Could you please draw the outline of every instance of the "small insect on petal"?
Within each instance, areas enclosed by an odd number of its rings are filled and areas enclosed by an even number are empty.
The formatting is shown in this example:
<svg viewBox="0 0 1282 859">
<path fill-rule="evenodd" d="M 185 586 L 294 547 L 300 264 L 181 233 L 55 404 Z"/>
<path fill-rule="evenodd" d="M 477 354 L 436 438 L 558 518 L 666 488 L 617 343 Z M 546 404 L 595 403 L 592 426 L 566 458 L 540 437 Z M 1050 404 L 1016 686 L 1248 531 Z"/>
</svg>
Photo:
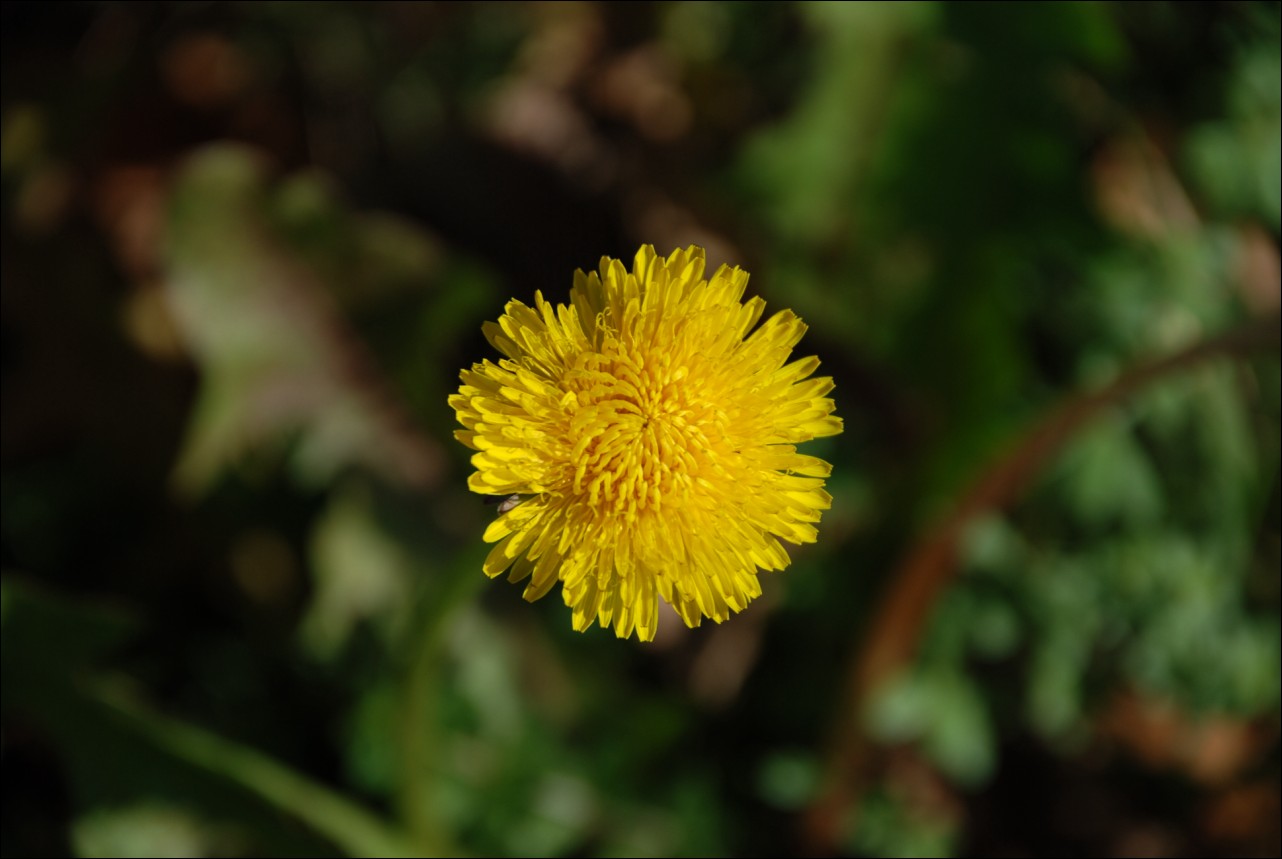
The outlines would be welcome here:
<svg viewBox="0 0 1282 859">
<path fill-rule="evenodd" d="M 503 515 L 510 511 L 520 504 L 523 499 L 520 495 L 514 494 L 506 496 L 487 496 L 484 500 L 484 504 L 497 504 L 497 515 Z"/>
</svg>

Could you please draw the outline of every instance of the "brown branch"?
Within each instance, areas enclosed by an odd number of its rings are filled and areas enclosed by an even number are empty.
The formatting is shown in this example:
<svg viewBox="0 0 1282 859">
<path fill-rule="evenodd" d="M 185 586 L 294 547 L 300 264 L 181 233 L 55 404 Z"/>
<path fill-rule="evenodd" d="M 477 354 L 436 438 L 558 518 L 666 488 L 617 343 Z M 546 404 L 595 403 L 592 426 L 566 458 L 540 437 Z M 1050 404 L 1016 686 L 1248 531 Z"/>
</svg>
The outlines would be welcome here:
<svg viewBox="0 0 1282 859">
<path fill-rule="evenodd" d="M 1072 396 L 1034 425 L 1014 447 L 986 467 L 948 515 L 922 536 L 901 561 L 861 646 L 852 657 L 828 748 L 826 776 L 819 795 L 806 812 L 804 838 L 812 856 L 836 853 L 849 809 L 860 796 L 873 761 L 872 749 L 859 724 L 862 707 L 872 693 L 911 661 L 932 607 L 957 571 L 957 545 L 967 526 L 980 514 L 1012 504 L 1047 462 L 1088 421 L 1152 383 L 1213 358 L 1240 355 L 1279 345 L 1282 317 L 1274 313 L 1201 342 L 1179 353 L 1131 368 L 1102 389 Z"/>
</svg>

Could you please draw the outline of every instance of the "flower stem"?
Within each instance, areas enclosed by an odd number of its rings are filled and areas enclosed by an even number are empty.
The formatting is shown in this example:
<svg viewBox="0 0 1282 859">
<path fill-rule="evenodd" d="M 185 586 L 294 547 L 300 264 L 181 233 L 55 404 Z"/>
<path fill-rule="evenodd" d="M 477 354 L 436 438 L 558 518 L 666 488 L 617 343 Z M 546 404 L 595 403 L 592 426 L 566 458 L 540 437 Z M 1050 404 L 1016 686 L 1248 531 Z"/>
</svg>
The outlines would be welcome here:
<svg viewBox="0 0 1282 859">
<path fill-rule="evenodd" d="M 95 682 L 85 690 L 88 697 L 107 710 L 141 738 L 181 761 L 230 781 L 269 804 L 293 816 L 352 856 L 413 856 L 419 853 L 411 843 L 385 821 L 343 796 L 257 751 L 180 720 L 150 710 L 110 682 Z"/>
<path fill-rule="evenodd" d="M 401 820 L 420 850 L 428 855 L 443 856 L 461 855 L 442 829 L 431 798 L 433 774 L 441 769 L 436 757 L 439 750 L 437 721 L 432 710 L 440 698 L 441 668 L 449 622 L 458 607 L 469 599 L 485 580 L 479 573 L 480 564 L 468 556 L 439 592 L 421 594 L 416 627 L 419 633 L 405 680 L 400 721 L 402 763 L 398 804 Z"/>
</svg>

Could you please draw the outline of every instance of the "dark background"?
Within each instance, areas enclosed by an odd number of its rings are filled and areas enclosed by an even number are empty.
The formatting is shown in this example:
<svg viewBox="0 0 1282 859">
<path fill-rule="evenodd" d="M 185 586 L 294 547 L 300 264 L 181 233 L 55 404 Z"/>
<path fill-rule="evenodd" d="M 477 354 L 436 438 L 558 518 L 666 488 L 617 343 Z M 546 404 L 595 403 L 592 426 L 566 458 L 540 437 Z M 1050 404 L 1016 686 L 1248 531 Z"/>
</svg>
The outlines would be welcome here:
<svg viewBox="0 0 1282 859">
<path fill-rule="evenodd" d="M 1118 4 L 431 3 L 7 3 L 0 5 L 3 237 L 0 535 L 3 686 L 0 847 L 5 855 L 382 855 L 1277 855 L 1279 851 L 1279 451 L 1280 19 L 1278 3 Z M 692 243 L 753 273 L 749 289 L 811 323 L 799 353 L 821 356 L 847 431 L 805 448 L 835 464 L 822 532 L 744 613 L 691 631 L 666 609 L 654 644 L 573 632 L 558 594 L 527 606 L 517 588 L 481 575 L 488 508 L 465 490 L 468 461 L 446 401 L 462 368 L 494 354 L 479 332 L 509 298 L 566 300 L 573 273 L 645 244 L 666 252 Z"/>
</svg>

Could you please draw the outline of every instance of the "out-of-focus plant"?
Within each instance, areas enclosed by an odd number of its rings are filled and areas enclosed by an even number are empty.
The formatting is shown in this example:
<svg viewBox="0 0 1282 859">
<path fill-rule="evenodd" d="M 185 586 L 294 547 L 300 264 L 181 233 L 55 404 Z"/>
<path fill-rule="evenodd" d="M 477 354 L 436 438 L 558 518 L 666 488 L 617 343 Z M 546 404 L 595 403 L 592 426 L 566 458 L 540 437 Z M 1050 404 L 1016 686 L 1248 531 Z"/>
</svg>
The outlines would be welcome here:
<svg viewBox="0 0 1282 859">
<path fill-rule="evenodd" d="M 2 504 L 3 852 L 100 855 L 945 853 L 1268 852 L 1276 831 L 1279 686 L 1278 544 L 1279 21 L 1277 4 L 106 4 L 4 4 L 0 115 L 4 345 Z M 751 291 L 806 318 L 847 430 L 808 451 L 834 465 L 822 535 L 732 623 L 691 631 L 666 614 L 648 649 L 566 629 L 561 606 L 520 604 L 518 591 L 483 588 L 481 536 L 494 514 L 469 495 L 446 396 L 485 347 L 478 329 L 504 299 L 564 293 L 570 272 L 643 245 L 707 247 L 709 261 L 752 270 Z"/>
</svg>

